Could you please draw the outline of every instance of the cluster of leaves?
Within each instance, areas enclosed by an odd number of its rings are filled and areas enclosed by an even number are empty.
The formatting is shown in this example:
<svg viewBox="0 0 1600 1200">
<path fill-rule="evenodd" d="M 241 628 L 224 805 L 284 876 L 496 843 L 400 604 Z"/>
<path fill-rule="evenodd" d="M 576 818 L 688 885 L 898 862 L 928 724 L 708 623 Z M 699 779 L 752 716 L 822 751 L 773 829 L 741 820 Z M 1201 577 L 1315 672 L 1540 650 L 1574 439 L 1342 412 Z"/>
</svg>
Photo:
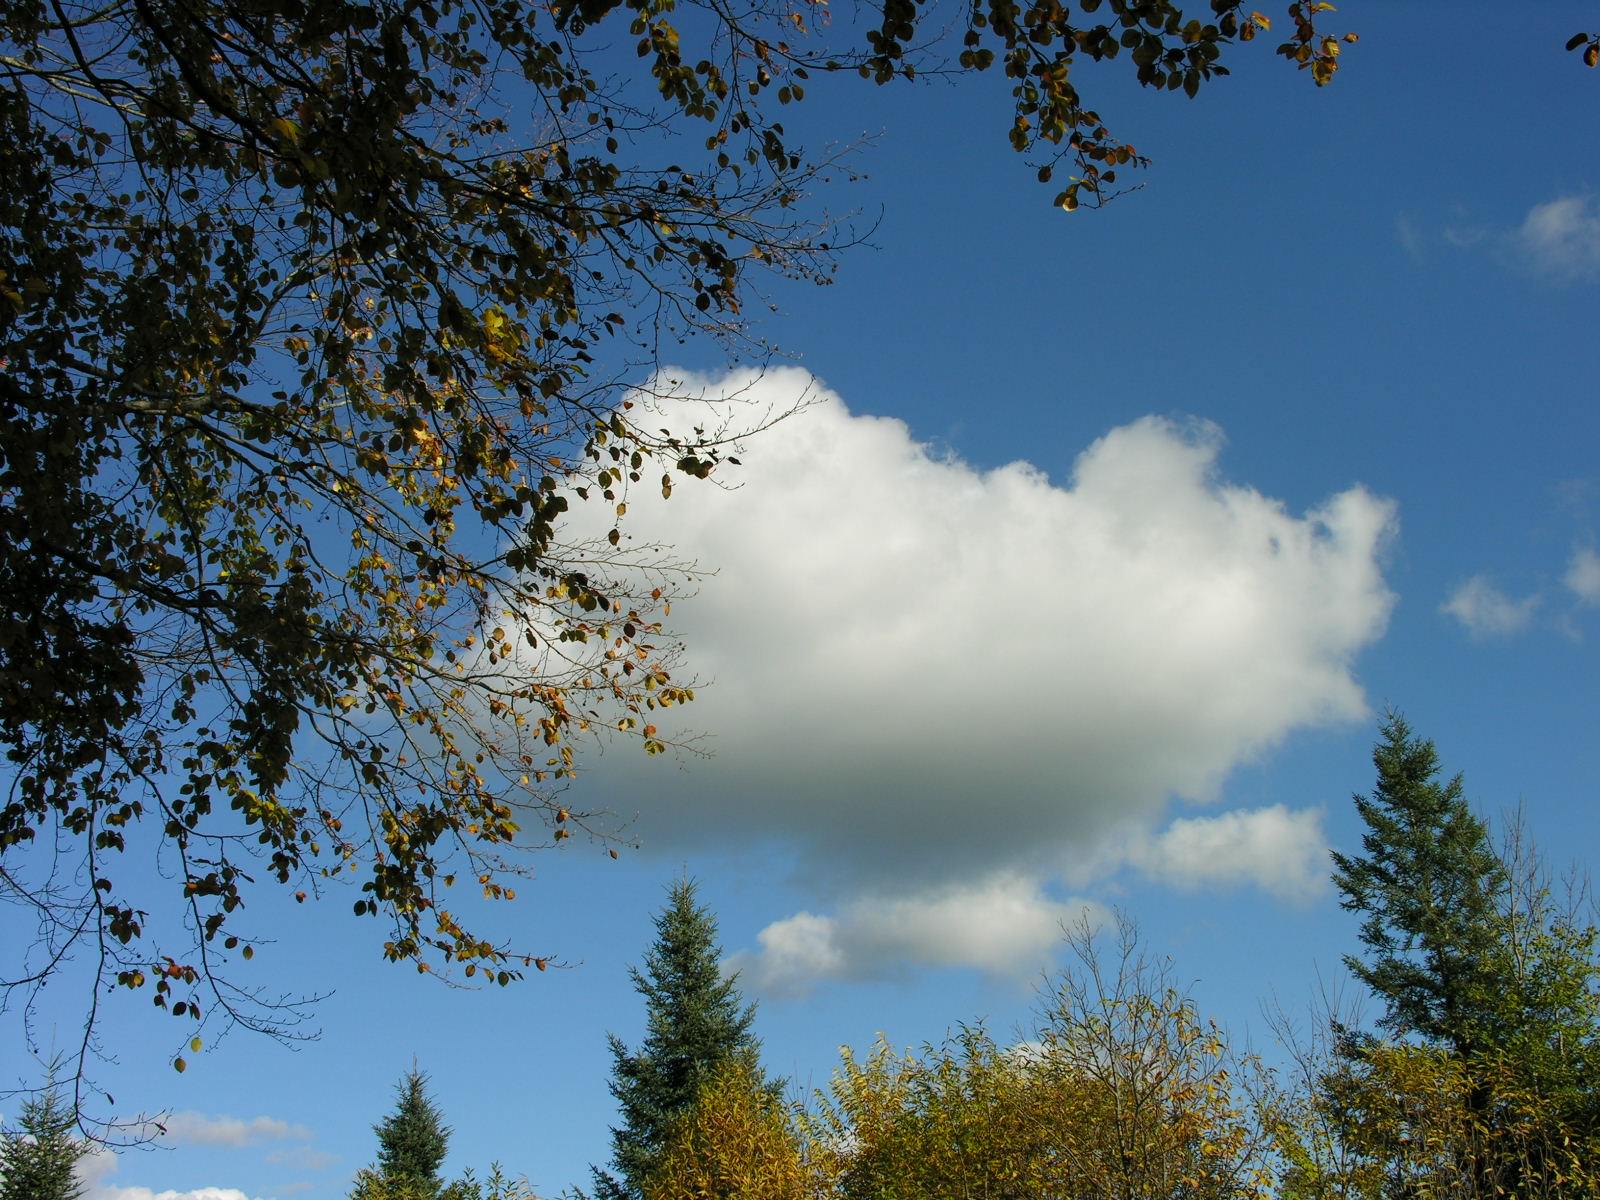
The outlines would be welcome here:
<svg viewBox="0 0 1600 1200">
<path fill-rule="evenodd" d="M 701 1084 L 691 1102 L 666 1130 L 662 1150 L 642 1186 L 644 1200 L 704 1200 L 709 1197 L 739 1197 L 743 1200 L 789 1200 L 809 1194 L 812 1177 L 797 1132 L 794 1112 L 785 1105 L 758 1068 L 744 1059 L 731 1059 Z"/>
<path fill-rule="evenodd" d="M 1600 67 L 1600 33 L 1579 32 L 1574 34 L 1565 45 L 1569 52 L 1583 48 L 1582 60 L 1590 69 Z"/>
<path fill-rule="evenodd" d="M 1198 1017 L 1192 1003 L 1172 986 L 1165 967 L 1141 955 L 1130 924 L 1122 922 L 1114 955 L 1103 957 L 1085 926 L 1068 938 L 1076 963 L 1041 992 L 1041 1022 L 1031 1039 L 1005 1049 L 981 1027 L 966 1027 L 947 1043 L 900 1056 L 882 1042 L 864 1062 L 847 1054 L 828 1097 L 808 1120 L 811 1159 L 823 1194 L 845 1197 L 1126 1197 L 1237 1197 L 1266 1195 L 1271 1179 L 1269 1145 L 1250 1120 L 1232 1072 L 1258 1070 L 1250 1060 L 1234 1062 L 1218 1029 Z"/>
</svg>

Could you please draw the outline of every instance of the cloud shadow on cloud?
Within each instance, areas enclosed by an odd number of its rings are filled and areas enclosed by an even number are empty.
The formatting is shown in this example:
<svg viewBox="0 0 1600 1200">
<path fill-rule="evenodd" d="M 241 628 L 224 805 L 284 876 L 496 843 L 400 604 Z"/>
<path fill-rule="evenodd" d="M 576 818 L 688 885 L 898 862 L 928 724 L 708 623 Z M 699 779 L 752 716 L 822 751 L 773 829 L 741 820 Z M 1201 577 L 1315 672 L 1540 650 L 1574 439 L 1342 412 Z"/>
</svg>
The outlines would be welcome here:
<svg viewBox="0 0 1600 1200">
<path fill-rule="evenodd" d="M 1073 860 L 1117 844 L 1130 867 L 1185 888 L 1251 881 L 1283 897 L 1304 891 L 1292 865 L 1265 870 L 1267 852 L 1321 839 L 1316 816 L 1279 809 L 1158 828 L 1173 800 L 1215 801 L 1228 773 L 1303 729 L 1361 719 L 1368 709 L 1353 670 L 1356 655 L 1382 635 L 1394 598 L 1383 580 L 1382 553 L 1396 526 L 1394 505 L 1355 485 L 1302 515 L 1221 473 L 1222 431 L 1207 422 L 1148 417 L 1111 431 L 1077 455 L 1065 484 L 1022 461 L 983 471 L 917 440 L 903 421 L 856 414 L 805 371 L 683 379 L 682 392 L 778 410 L 805 395 L 811 406 L 745 446 L 723 486 L 679 487 L 670 499 L 633 494 L 623 534 L 639 547 L 660 542 L 716 571 L 674 602 L 673 615 L 701 681 L 695 704 L 653 719 L 669 731 L 706 730 L 713 755 L 665 768 L 618 747 L 596 759 L 580 786 L 585 797 L 624 811 L 647 850 L 665 854 L 777 844 L 796 857 L 808 887 L 833 916 L 799 913 L 768 928 L 766 961 L 849 977 L 876 936 L 886 959 L 941 961 L 915 929 L 913 908 L 949 914 L 948 897 L 965 894 L 1053 913 L 1046 887 Z M 961 961 L 1002 971 L 974 946 Z"/>
</svg>

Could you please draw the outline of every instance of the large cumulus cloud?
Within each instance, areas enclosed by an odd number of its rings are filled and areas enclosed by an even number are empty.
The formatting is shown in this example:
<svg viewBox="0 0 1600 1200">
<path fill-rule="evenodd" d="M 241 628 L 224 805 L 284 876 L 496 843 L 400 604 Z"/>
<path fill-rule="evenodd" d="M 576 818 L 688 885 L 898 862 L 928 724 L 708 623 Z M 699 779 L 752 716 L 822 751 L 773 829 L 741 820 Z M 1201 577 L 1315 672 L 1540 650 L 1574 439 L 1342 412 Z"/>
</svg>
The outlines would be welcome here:
<svg viewBox="0 0 1600 1200">
<path fill-rule="evenodd" d="M 1070 468 L 1059 481 L 1025 461 L 983 471 L 918 440 L 903 421 L 852 414 L 843 400 L 797 369 L 679 382 L 683 394 L 736 395 L 757 413 L 807 397 L 811 406 L 742 448 L 742 466 L 717 475 L 728 486 L 680 486 L 670 499 L 631 495 L 624 533 L 637 545 L 662 542 L 713 571 L 672 612 L 704 687 L 663 729 L 705 729 L 713 756 L 665 769 L 616 750 L 601 757 L 583 785 L 590 797 L 636 819 L 645 846 L 658 850 L 775 844 L 795 855 L 820 896 L 926 895 L 995 878 L 1053 879 L 1073 857 L 1160 821 L 1174 799 L 1212 801 L 1229 771 L 1301 728 L 1362 717 L 1366 704 L 1352 667 L 1357 653 L 1380 636 L 1392 604 L 1379 557 L 1395 519 L 1392 504 L 1355 485 L 1302 514 L 1223 474 L 1223 434 L 1213 424 L 1151 416 L 1111 431 L 1072 458 L 1064 447 L 1034 447 L 1035 457 Z M 1140 842 L 1127 858 L 1148 873 L 1169 863 L 1179 884 L 1216 880 L 1223 867 L 1197 868 L 1186 848 L 1232 829 L 1301 856 L 1321 832 L 1314 815 L 1281 813 Z M 1283 895 L 1301 889 L 1278 862 L 1263 883 Z M 1244 878 L 1263 855 L 1243 851 L 1220 859 Z M 794 926 L 785 945 L 823 946 L 817 927 Z"/>
</svg>

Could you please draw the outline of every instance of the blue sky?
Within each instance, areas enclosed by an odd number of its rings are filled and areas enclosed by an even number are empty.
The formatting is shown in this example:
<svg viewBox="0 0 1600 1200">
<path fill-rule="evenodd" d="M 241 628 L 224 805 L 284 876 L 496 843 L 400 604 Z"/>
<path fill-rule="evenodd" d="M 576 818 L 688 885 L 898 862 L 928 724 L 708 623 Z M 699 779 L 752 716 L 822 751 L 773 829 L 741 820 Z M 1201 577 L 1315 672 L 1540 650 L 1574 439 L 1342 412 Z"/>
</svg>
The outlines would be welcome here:
<svg viewBox="0 0 1600 1200">
<path fill-rule="evenodd" d="M 371 1130 L 415 1056 L 454 1128 L 450 1169 L 500 1160 L 547 1195 L 582 1181 L 608 1150 L 607 1031 L 636 1041 L 643 1017 L 625 971 L 643 955 L 666 884 L 684 870 L 696 877 L 755 1000 L 769 1068 L 806 1087 L 825 1084 L 841 1043 L 919 1042 L 981 1015 L 1002 1033 L 1027 1027 L 1033 980 L 1059 963 L 1055 923 L 1084 904 L 1126 909 L 1207 1010 L 1262 1043 L 1262 1000 L 1300 1009 L 1357 943 L 1326 879 L 1326 849 L 1357 844 L 1351 792 L 1367 790 L 1377 714 L 1400 706 L 1487 815 L 1524 801 L 1533 835 L 1558 861 L 1599 862 L 1600 382 L 1600 77 L 1560 50 L 1593 5 L 1450 5 L 1348 4 L 1337 18 L 1363 35 L 1331 87 L 1315 90 L 1259 41 L 1197 99 L 1140 93 L 1116 72 L 1084 76 L 1100 110 L 1154 162 L 1140 189 L 1100 212 L 1061 213 L 1005 143 L 1006 103 L 997 78 L 880 89 L 820 80 L 791 124 L 812 145 L 870 134 L 855 163 L 868 177 L 827 197 L 877 223 L 830 288 L 777 287 L 760 330 L 793 356 L 753 386 L 763 400 L 817 404 L 748 444 L 740 487 L 640 507 L 631 533 L 666 536 L 716 574 L 674 608 L 706 688 L 681 719 L 707 734 L 713 758 L 642 762 L 617 752 L 594 758 L 573 799 L 633 818 L 644 846 L 614 862 L 580 839 L 545 857 L 507 926 L 570 964 L 503 991 L 456 991 L 381 963 L 376 926 L 347 919 L 347 897 L 302 907 L 261 898 L 254 919 L 280 934 L 255 960 L 264 983 L 322 992 L 317 1039 L 293 1049 L 237 1032 L 174 1075 L 168 1026 L 124 1005 L 107 1014 L 105 1083 L 129 1109 L 173 1110 L 166 1147 L 99 1159 L 93 1200 L 335 1200 L 375 1150 Z M 683 378 L 715 391 L 734 369 L 714 346 L 685 347 Z M 34 1032 L 69 1038 L 78 996 L 46 993 Z M 12 1030 L 0 1068 L 7 1080 L 32 1071 Z"/>
</svg>

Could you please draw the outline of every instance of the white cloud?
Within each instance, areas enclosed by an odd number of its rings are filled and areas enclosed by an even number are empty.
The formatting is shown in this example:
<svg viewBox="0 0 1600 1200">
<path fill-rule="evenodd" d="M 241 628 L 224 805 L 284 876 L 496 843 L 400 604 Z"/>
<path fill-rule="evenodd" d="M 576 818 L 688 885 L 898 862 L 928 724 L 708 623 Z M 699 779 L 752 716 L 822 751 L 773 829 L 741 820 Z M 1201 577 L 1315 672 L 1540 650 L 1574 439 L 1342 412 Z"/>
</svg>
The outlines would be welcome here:
<svg viewBox="0 0 1600 1200">
<path fill-rule="evenodd" d="M 1541 599 L 1537 594 L 1518 599 L 1509 597 L 1482 575 L 1472 577 L 1457 587 L 1441 608 L 1442 613 L 1455 617 L 1473 637 L 1506 636 L 1520 632 L 1527 628 Z"/>
<path fill-rule="evenodd" d="M 1174 800 L 1215 801 L 1227 774 L 1300 730 L 1364 718 L 1367 704 L 1352 671 L 1357 654 L 1381 636 L 1393 603 L 1379 560 L 1396 523 L 1392 503 L 1352 486 L 1302 514 L 1220 473 L 1221 431 L 1206 422 L 1148 417 L 1111 431 L 1080 453 L 1033 448 L 1065 481 L 1022 461 L 984 471 L 916 440 L 903 421 L 857 415 L 802 370 L 684 380 L 681 390 L 710 397 L 699 418 L 715 425 L 736 393 L 758 415 L 808 396 L 814 405 L 738 450 L 744 466 L 716 473 L 725 486 L 681 483 L 668 502 L 643 485 L 629 495 L 623 549 L 663 544 L 714 571 L 671 610 L 696 672 L 696 703 L 649 716 L 665 736 L 704 730 L 712 756 L 666 766 L 620 744 L 593 758 L 574 798 L 586 807 L 610 806 L 658 854 L 781 846 L 815 903 L 768 928 L 742 963 L 752 977 L 776 988 L 908 962 L 960 963 L 1002 972 L 1036 966 L 1057 937 L 1063 901 L 1050 898 L 1072 863 L 1161 823 Z M 1293 860 L 1275 875 L 1259 861 L 1274 830 L 1260 817 L 1233 830 L 1256 839 L 1191 882 L 1247 881 L 1281 895 L 1296 893 Z M 1199 826 L 1152 841 L 1148 854 L 1179 882 L 1181 836 L 1199 837 Z M 1285 814 L 1284 836 L 1307 827 Z"/>
<path fill-rule="evenodd" d="M 1252 811 L 1239 810 L 1214 816 L 1175 819 L 1159 836 L 1137 838 L 1127 852 L 1129 861 L 1147 875 L 1183 889 L 1252 884 L 1286 900 L 1302 902 L 1317 896 L 1327 880 L 1327 841 L 1322 828 L 1322 811 L 1315 809 L 1292 811 L 1280 804 Z"/>
<path fill-rule="evenodd" d="M 102 1146 L 91 1146 L 89 1152 L 76 1163 L 74 1170 L 75 1178 L 87 1194 L 88 1200 L 99 1200 L 103 1193 L 103 1182 L 117 1170 L 118 1163 L 115 1153 Z"/>
<path fill-rule="evenodd" d="M 1526 264 L 1538 273 L 1566 282 L 1600 279 L 1600 209 L 1589 196 L 1565 196 L 1533 207 L 1514 235 L 1513 242 Z"/>
<path fill-rule="evenodd" d="M 950 887 L 912 896 L 858 898 L 832 917 L 801 912 L 767 926 L 758 936 L 760 950 L 731 955 L 727 964 L 763 994 L 801 995 L 821 980 L 881 978 L 895 974 L 909 964 L 976 967 L 998 975 L 1027 975 L 1040 968 L 1061 938 L 1063 926 L 1076 922 L 1087 912 L 1096 921 L 1104 914 L 1085 900 L 1052 900 L 1036 882 L 1008 873 L 974 885 Z"/>
<path fill-rule="evenodd" d="M 1213 425 L 1146 418 L 1108 433 L 1078 456 L 1066 487 L 1024 462 L 982 471 L 916 441 L 902 421 L 855 415 L 802 371 L 685 384 L 780 407 L 809 392 L 819 403 L 746 446 L 725 487 L 680 485 L 667 503 L 639 488 L 630 498 L 625 535 L 641 545 L 660 541 L 718 571 L 672 609 L 702 681 L 695 704 L 652 717 L 664 730 L 709 730 L 713 757 L 669 768 L 618 746 L 592 764 L 586 784 L 595 803 L 640 796 L 637 832 L 657 852 L 775 840 L 801 855 L 801 869 L 820 893 L 871 884 L 904 895 L 1013 870 L 1037 878 L 1133 819 L 1157 822 L 1173 796 L 1212 800 L 1228 772 L 1302 728 L 1363 718 L 1366 702 L 1351 672 L 1355 655 L 1382 633 L 1392 602 L 1378 563 L 1394 508 L 1356 486 L 1303 515 L 1218 473 L 1221 434 Z"/>
<path fill-rule="evenodd" d="M 96 1146 L 75 1167 L 76 1179 L 83 1189 L 83 1200 L 255 1200 L 250 1194 L 237 1188 L 210 1186 L 185 1189 L 157 1189 L 138 1185 L 122 1186 L 109 1181 L 119 1167 L 117 1154 L 102 1146 Z"/>
<path fill-rule="evenodd" d="M 245 1118 L 223 1115 L 210 1115 L 192 1111 L 179 1111 L 160 1120 L 160 1130 L 153 1130 L 164 1144 L 185 1145 L 206 1145 L 240 1147 L 276 1141 L 309 1139 L 313 1134 L 306 1127 L 268 1116 Z"/>
<path fill-rule="evenodd" d="M 1600 557 L 1593 548 L 1584 547 L 1575 549 L 1564 578 L 1565 585 L 1579 600 L 1588 605 L 1600 605 Z"/>
</svg>

